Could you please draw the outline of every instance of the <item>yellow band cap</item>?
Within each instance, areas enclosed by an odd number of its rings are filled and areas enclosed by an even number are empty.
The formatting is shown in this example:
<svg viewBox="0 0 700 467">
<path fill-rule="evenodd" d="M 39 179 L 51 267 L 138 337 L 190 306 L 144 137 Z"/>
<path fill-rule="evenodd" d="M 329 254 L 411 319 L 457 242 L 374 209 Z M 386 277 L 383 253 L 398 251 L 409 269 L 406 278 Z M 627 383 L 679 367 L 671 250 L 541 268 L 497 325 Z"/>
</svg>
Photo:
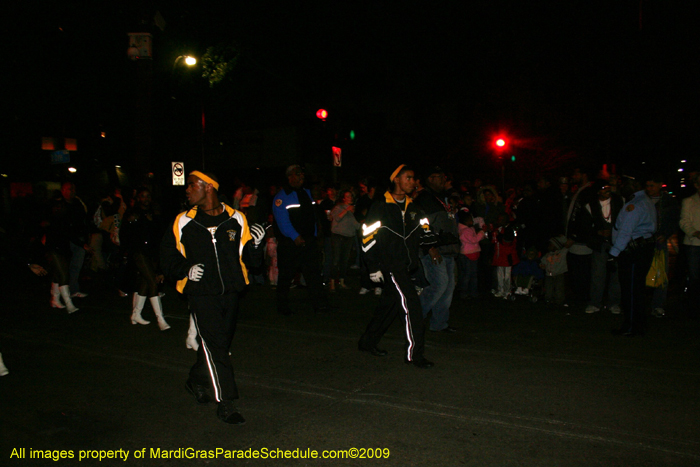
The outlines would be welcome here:
<svg viewBox="0 0 700 467">
<path fill-rule="evenodd" d="M 390 177 L 390 181 L 393 182 L 393 180 L 397 177 L 399 173 L 405 166 L 405 164 L 401 164 L 391 175 Z"/>
<path fill-rule="evenodd" d="M 199 178 L 207 183 L 212 185 L 217 192 L 219 188 L 219 183 L 214 180 L 210 177 L 206 175 L 199 171 L 194 171 L 189 174 Z"/>
</svg>

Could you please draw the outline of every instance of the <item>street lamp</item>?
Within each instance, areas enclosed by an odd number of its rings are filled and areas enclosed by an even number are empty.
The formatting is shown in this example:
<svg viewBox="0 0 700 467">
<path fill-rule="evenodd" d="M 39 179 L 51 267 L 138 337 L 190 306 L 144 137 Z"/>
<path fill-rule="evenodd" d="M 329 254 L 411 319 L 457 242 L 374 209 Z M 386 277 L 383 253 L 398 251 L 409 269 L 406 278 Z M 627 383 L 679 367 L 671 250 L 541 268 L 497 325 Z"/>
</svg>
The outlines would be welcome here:
<svg viewBox="0 0 700 467">
<path fill-rule="evenodd" d="M 173 66 L 173 71 L 174 71 L 177 65 L 180 60 L 184 59 L 185 64 L 190 67 L 196 65 L 197 61 L 198 60 L 194 57 L 189 55 L 179 55 L 175 60 Z"/>
</svg>

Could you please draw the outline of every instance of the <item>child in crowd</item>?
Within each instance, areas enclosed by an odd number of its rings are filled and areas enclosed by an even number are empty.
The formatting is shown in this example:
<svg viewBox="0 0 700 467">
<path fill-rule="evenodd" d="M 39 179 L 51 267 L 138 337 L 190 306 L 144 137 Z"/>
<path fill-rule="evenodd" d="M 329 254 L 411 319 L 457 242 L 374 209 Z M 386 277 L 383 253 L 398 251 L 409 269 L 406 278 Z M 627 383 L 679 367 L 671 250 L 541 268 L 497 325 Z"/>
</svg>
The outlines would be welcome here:
<svg viewBox="0 0 700 467">
<path fill-rule="evenodd" d="M 514 283 L 516 287 L 515 294 L 518 295 L 528 295 L 531 287 L 534 280 L 541 280 L 544 276 L 544 271 L 540 268 L 539 255 L 538 249 L 533 246 L 526 250 L 521 262 L 514 267 L 512 273 L 514 277 Z"/>
<path fill-rule="evenodd" d="M 567 266 L 566 255 L 569 249 L 564 247 L 567 241 L 565 235 L 551 238 L 548 247 L 548 253 L 543 256 L 541 260 L 541 267 L 545 272 L 545 298 L 547 302 L 559 305 L 567 306 L 565 302 L 565 282 L 564 278 L 567 271 Z"/>
<path fill-rule="evenodd" d="M 460 252 L 458 259 L 460 278 L 458 290 L 462 299 L 478 297 L 478 261 L 481 250 L 479 243 L 484 237 L 485 233 L 483 230 L 475 228 L 475 221 L 473 215 L 466 208 L 458 212 L 460 243 L 461 243 Z"/>
<path fill-rule="evenodd" d="M 511 288 L 511 271 L 513 266 L 519 263 L 515 238 L 515 230 L 509 227 L 504 227 L 499 234 L 494 237 L 494 251 L 492 265 L 496 267 L 496 272 L 498 288 L 494 296 L 498 298 L 502 298 L 506 299 L 509 297 Z"/>
</svg>

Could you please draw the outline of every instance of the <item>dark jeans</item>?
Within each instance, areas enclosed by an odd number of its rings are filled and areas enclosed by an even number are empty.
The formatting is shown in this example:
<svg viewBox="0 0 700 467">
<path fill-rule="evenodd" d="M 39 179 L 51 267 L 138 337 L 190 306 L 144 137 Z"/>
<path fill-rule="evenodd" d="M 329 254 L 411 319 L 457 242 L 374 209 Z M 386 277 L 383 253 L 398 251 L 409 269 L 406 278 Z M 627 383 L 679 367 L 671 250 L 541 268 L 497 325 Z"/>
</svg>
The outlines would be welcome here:
<svg viewBox="0 0 700 467">
<path fill-rule="evenodd" d="M 331 277 L 336 280 L 345 278 L 348 269 L 350 253 L 351 253 L 354 241 L 354 237 L 348 237 L 337 234 L 332 234 L 331 240 L 332 246 L 332 262 L 333 268 Z"/>
<path fill-rule="evenodd" d="M 473 298 L 478 296 L 478 260 L 470 260 L 467 256 L 460 254 L 458 258 L 459 277 L 458 288 L 461 296 L 469 296 Z"/>
<path fill-rule="evenodd" d="M 589 302 L 590 295 L 591 267 L 592 254 L 584 255 L 577 255 L 569 252 L 566 257 L 574 300 L 584 304 Z"/>
<path fill-rule="evenodd" d="M 289 311 L 288 297 L 292 280 L 298 271 L 302 272 L 307 285 L 313 308 L 317 309 L 327 305 L 327 299 L 323 290 L 320 267 L 318 244 L 315 236 L 307 239 L 304 246 L 297 246 L 287 238 L 280 239 L 277 250 L 279 272 L 276 298 L 278 311 L 285 313 Z"/>
</svg>

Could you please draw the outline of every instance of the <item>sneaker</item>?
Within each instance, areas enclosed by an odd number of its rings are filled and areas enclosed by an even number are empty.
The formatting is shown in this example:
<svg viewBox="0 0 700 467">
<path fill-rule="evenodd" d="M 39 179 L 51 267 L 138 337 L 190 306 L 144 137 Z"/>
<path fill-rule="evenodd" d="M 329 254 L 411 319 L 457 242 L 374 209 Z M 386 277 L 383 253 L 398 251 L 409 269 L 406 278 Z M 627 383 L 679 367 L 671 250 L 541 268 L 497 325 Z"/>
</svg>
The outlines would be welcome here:
<svg viewBox="0 0 700 467">
<path fill-rule="evenodd" d="M 609 309 L 612 314 L 619 314 L 621 313 L 621 309 L 619 305 L 614 305 L 609 308 Z"/>
<path fill-rule="evenodd" d="M 652 312 L 652 314 L 654 317 L 661 318 L 665 316 L 665 311 L 664 309 L 659 307 L 660 308 L 655 308 Z"/>
<path fill-rule="evenodd" d="M 592 305 L 588 305 L 585 310 L 585 313 L 591 314 L 596 312 L 600 311 L 600 308 L 597 307 Z"/>
<path fill-rule="evenodd" d="M 494 291 L 493 294 L 494 297 L 497 298 L 502 298 L 504 295 L 500 292 L 498 292 Z"/>
<path fill-rule="evenodd" d="M 375 296 L 378 296 L 382 294 L 382 288 L 378 287 L 374 289 L 374 292 Z"/>
<path fill-rule="evenodd" d="M 359 291 L 359 295 L 364 295 L 368 293 L 369 291 L 369 289 L 362 287 Z"/>
<path fill-rule="evenodd" d="M 517 288 L 514 293 L 517 295 L 524 295 L 525 293 L 522 288 L 523 287 L 517 287 Z"/>
</svg>

